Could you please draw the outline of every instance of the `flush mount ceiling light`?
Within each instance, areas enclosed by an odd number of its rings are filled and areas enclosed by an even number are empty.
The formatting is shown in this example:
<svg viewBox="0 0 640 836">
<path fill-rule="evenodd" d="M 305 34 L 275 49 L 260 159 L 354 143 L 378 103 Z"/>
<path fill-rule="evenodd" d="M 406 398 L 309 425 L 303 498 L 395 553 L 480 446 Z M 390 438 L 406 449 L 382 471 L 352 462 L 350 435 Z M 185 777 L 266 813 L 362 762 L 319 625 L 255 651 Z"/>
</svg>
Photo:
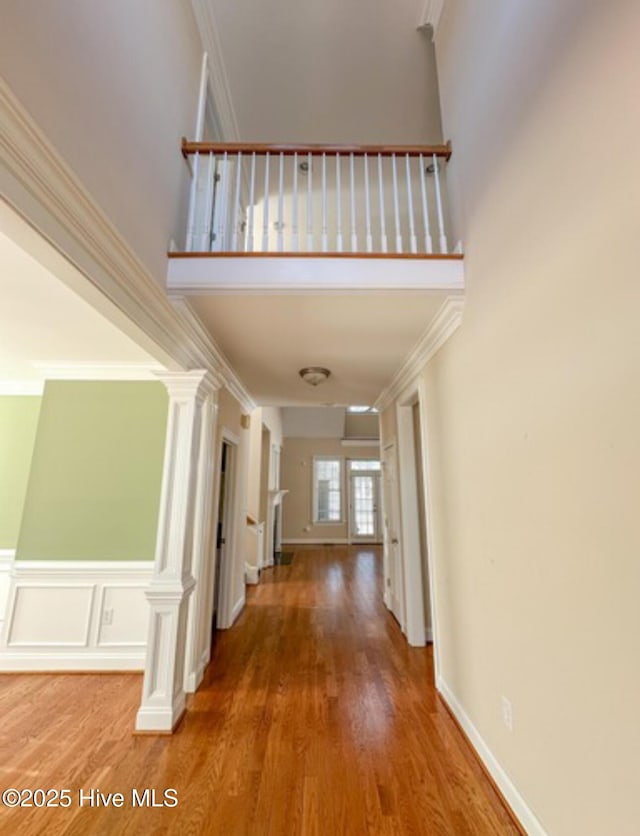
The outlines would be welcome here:
<svg viewBox="0 0 640 836">
<path fill-rule="evenodd" d="M 299 372 L 300 377 L 309 384 L 315 387 L 327 380 L 331 373 L 328 368 L 313 366 L 315 367 L 308 367 L 302 368 Z"/>
</svg>

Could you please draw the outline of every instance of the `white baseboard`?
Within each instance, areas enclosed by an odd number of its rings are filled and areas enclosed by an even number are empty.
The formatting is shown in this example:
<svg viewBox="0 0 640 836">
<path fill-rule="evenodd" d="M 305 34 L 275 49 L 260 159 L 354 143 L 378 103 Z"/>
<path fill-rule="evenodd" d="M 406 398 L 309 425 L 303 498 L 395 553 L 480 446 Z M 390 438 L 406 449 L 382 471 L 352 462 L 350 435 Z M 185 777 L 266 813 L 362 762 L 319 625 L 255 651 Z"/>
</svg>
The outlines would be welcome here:
<svg viewBox="0 0 640 836">
<path fill-rule="evenodd" d="M 525 831 L 530 836 L 547 836 L 546 832 L 539 821 L 494 755 L 443 678 L 438 676 L 437 688 L 460 724 L 474 748 Z"/>
<path fill-rule="evenodd" d="M 348 538 L 314 538 L 284 539 L 283 537 L 282 545 L 348 545 L 350 541 Z"/>
<path fill-rule="evenodd" d="M 232 610 L 231 617 L 231 627 L 234 624 L 244 608 L 246 599 L 243 595 L 235 604 Z"/>
<path fill-rule="evenodd" d="M 107 670 L 144 670 L 149 610 L 145 592 L 149 585 L 153 569 L 153 561 L 14 561 L 10 571 L 6 614 L 0 636 L 0 671 Z"/>
</svg>

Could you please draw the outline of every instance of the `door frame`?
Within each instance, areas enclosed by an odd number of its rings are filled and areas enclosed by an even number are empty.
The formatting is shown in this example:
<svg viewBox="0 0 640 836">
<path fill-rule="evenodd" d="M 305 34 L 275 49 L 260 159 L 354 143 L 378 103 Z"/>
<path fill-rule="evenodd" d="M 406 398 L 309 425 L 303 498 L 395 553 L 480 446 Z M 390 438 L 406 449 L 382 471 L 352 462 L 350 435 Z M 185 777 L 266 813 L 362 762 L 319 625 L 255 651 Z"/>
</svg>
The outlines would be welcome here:
<svg viewBox="0 0 640 836">
<path fill-rule="evenodd" d="M 238 462 L 240 451 L 240 438 L 225 426 L 219 430 L 216 448 L 215 477 L 215 489 L 213 499 L 213 541 L 206 580 L 207 586 L 206 622 L 209 626 L 208 633 L 208 659 L 211 652 L 211 629 L 214 605 L 214 596 L 219 594 L 218 605 L 218 629 L 225 629 L 231 626 L 234 620 L 233 607 L 233 582 L 238 546 L 237 526 L 238 490 L 240 481 L 238 477 Z M 231 448 L 227 463 L 229 473 L 226 490 L 229 499 L 224 510 L 227 539 L 225 552 L 221 562 L 218 581 L 220 589 L 214 589 L 215 579 L 216 544 L 221 483 L 222 450 L 225 443 Z"/>
<path fill-rule="evenodd" d="M 399 472 L 397 442 L 395 436 L 385 443 L 381 451 L 382 475 L 382 494 L 384 506 L 383 521 L 383 555 L 384 599 L 385 605 L 398 621 L 402 632 L 406 634 L 405 570 L 401 546 L 402 540 L 400 499 L 399 492 Z M 391 595 L 391 552 L 394 545 L 396 552 L 400 578 L 396 596 L 400 612 L 396 613 L 393 608 L 393 603 Z M 388 495 L 384 485 L 386 460 L 390 455 L 393 459 L 394 479 L 389 489 L 393 495 Z M 385 522 L 385 518 L 393 520 L 393 529 L 397 542 L 393 543 L 389 529 Z"/>
<path fill-rule="evenodd" d="M 431 613 L 435 676 L 437 682 L 440 672 L 437 597 L 437 561 L 433 528 L 433 520 L 430 463 L 430 442 L 428 428 L 428 417 L 426 384 L 422 377 L 418 377 L 401 393 L 396 402 L 396 414 L 399 452 L 398 475 L 401 505 L 403 562 L 405 566 L 407 613 L 407 638 L 410 644 L 422 646 L 426 643 L 425 614 L 420 545 L 416 460 L 413 407 L 418 403 L 420 419 L 419 431 L 422 451 L 421 459 L 424 502 L 425 537 L 429 594 Z"/>
</svg>

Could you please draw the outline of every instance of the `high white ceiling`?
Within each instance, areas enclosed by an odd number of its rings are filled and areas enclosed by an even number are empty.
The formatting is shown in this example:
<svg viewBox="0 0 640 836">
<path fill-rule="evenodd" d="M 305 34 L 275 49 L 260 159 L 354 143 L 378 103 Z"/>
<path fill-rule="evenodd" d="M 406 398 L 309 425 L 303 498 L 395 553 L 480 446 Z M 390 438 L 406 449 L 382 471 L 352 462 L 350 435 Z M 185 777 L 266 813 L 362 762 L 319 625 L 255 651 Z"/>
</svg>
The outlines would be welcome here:
<svg viewBox="0 0 640 836">
<path fill-rule="evenodd" d="M 7 232 L 8 226 L 13 231 L 23 223 L 4 205 L 0 218 L 0 361 L 0 382 L 41 380 L 50 375 L 52 366 L 64 367 L 63 375 L 71 375 L 74 369 L 91 369 L 117 366 L 158 368 L 157 362 L 65 284 L 38 260 L 26 252 Z M 49 246 L 40 238 L 42 246 Z"/>
<path fill-rule="evenodd" d="M 408 143 L 441 142 L 441 129 L 433 46 L 428 35 L 416 28 L 424 9 L 424 0 L 327 0 L 320 2 L 295 0 L 208 0 L 217 27 L 232 99 L 243 142 Z"/>
<path fill-rule="evenodd" d="M 189 301 L 255 399 L 262 405 L 325 405 L 372 404 L 391 379 L 407 355 L 424 333 L 449 292 L 431 291 L 418 293 L 271 295 L 214 295 L 189 297 Z M 310 364 L 328 367 L 332 373 L 328 381 L 314 388 L 300 379 L 297 371 Z"/>
</svg>

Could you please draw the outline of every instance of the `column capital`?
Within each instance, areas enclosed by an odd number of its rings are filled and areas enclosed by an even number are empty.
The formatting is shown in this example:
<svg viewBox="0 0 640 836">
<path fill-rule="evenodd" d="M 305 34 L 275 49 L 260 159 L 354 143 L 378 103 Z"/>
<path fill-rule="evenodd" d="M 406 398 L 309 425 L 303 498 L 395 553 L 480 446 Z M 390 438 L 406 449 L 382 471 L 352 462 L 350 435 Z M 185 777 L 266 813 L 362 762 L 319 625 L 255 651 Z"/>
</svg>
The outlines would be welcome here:
<svg viewBox="0 0 640 836">
<path fill-rule="evenodd" d="M 162 372 L 156 373 L 157 379 L 164 384 L 171 399 L 193 398 L 202 402 L 207 396 L 216 392 L 224 385 L 223 379 L 218 375 L 207 370 L 198 369 L 181 372 Z"/>
</svg>

